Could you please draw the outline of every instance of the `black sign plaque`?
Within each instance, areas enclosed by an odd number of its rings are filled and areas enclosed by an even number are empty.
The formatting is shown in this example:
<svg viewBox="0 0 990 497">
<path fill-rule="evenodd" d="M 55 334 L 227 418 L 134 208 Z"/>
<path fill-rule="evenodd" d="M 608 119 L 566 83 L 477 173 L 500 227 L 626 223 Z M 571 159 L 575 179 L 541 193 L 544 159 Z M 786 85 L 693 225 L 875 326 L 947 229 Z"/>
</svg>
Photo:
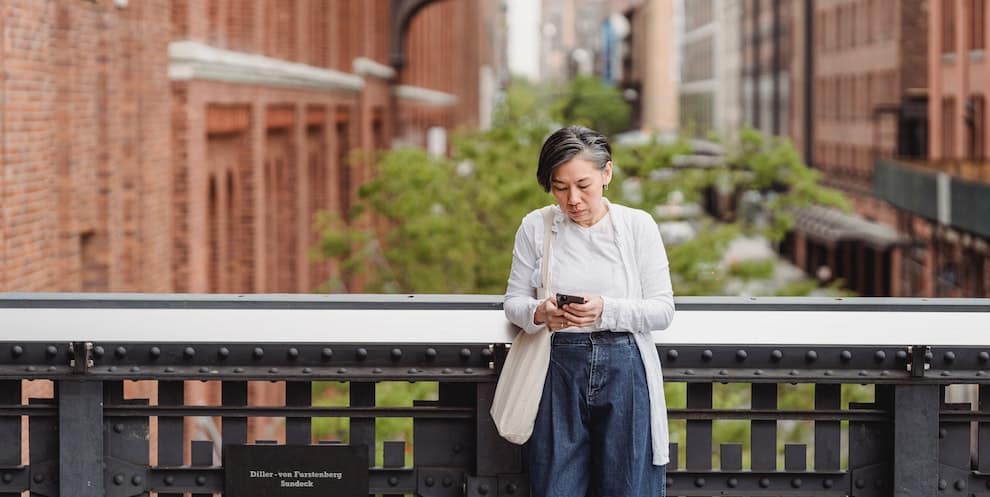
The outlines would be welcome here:
<svg viewBox="0 0 990 497">
<path fill-rule="evenodd" d="M 301 446 L 259 445 L 230 445 L 224 447 L 225 497 L 366 497 L 369 491 L 367 447 L 362 445 L 323 445 Z"/>
</svg>

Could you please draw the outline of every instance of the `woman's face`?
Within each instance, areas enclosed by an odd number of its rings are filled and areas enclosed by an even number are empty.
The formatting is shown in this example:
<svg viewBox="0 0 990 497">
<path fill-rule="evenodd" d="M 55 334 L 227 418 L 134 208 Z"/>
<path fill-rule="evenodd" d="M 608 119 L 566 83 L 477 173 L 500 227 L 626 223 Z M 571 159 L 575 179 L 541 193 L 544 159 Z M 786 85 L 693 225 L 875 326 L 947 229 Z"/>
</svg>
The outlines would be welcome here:
<svg viewBox="0 0 990 497">
<path fill-rule="evenodd" d="M 571 220 L 580 225 L 587 227 L 593 225 L 605 215 L 606 209 L 602 201 L 603 187 L 611 180 L 612 172 L 612 161 L 607 162 L 604 169 L 598 169 L 592 162 L 580 156 L 578 156 L 554 169 L 551 179 L 551 190 L 559 206 L 568 216 Z"/>
</svg>

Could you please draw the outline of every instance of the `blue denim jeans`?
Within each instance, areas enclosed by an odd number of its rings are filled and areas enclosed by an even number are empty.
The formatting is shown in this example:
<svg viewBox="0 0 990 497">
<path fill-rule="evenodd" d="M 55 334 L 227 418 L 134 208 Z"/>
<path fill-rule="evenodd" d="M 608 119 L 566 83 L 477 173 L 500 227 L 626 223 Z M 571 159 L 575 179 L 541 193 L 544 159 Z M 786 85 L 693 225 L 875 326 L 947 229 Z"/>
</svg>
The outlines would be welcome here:
<svg viewBox="0 0 990 497">
<path fill-rule="evenodd" d="M 527 454 L 532 497 L 663 497 L 665 492 L 665 466 L 653 466 L 650 420 L 650 401 L 643 364 L 637 345 L 630 334 L 607 332 L 588 333 L 555 333 L 552 339 L 551 360 L 533 433 L 528 443 Z"/>
</svg>

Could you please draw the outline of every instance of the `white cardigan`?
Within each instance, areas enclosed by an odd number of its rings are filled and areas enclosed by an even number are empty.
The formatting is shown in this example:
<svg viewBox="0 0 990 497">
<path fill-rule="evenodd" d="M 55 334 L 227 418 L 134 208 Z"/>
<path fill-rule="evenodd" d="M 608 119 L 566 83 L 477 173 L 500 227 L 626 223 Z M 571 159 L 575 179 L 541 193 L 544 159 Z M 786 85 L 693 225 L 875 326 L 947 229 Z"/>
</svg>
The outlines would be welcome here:
<svg viewBox="0 0 990 497">
<path fill-rule="evenodd" d="M 601 328 L 621 332 L 632 332 L 644 364 L 651 404 L 651 427 L 654 465 L 664 465 L 669 461 L 668 446 L 668 427 L 661 366 L 652 331 L 666 329 L 672 321 L 674 313 L 673 293 L 669 272 L 669 264 L 656 222 L 647 212 L 611 203 L 604 199 L 615 230 L 615 238 L 626 272 L 628 285 L 626 298 L 603 297 L 604 307 L 601 317 Z M 533 325 L 535 311 L 540 302 L 535 297 L 537 288 L 541 285 L 541 265 L 544 227 L 540 208 L 524 217 L 516 234 L 512 263 L 504 305 L 505 314 L 510 321 L 528 333 L 546 332 L 546 324 Z M 558 207 L 554 206 L 555 215 L 552 231 L 555 235 L 565 215 Z"/>
</svg>

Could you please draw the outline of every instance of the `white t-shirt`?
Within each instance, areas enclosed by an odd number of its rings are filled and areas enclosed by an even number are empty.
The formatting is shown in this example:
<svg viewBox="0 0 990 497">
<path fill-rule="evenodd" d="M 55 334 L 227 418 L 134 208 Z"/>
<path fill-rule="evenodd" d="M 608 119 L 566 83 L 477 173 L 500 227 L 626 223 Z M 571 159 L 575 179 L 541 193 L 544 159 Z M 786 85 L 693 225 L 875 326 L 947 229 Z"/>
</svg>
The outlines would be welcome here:
<svg viewBox="0 0 990 497">
<path fill-rule="evenodd" d="M 553 252 L 552 279 L 556 292 L 574 295 L 599 295 L 617 298 L 627 298 L 627 281 L 610 216 L 606 215 L 591 227 L 584 227 L 566 218 L 559 225 Z M 586 327 L 569 327 L 562 330 L 568 332 L 589 332 L 605 330 L 599 319 L 594 325 Z"/>
</svg>

